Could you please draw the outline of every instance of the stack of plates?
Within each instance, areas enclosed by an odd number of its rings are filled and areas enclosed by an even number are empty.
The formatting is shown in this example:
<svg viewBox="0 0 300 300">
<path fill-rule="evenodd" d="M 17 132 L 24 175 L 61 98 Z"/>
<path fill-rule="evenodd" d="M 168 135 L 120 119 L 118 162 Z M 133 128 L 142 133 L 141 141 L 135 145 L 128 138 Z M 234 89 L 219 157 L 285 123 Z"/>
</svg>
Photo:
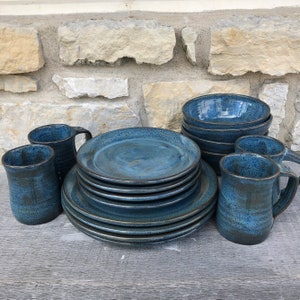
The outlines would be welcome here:
<svg viewBox="0 0 300 300">
<path fill-rule="evenodd" d="M 165 241 L 187 235 L 207 222 L 215 211 L 217 187 L 217 178 L 215 172 L 205 162 L 201 161 L 201 154 L 199 148 L 191 139 L 172 131 L 156 128 L 128 128 L 113 131 L 100 135 L 90 140 L 81 147 L 77 155 L 77 164 L 69 173 L 65 179 L 62 190 L 62 203 L 69 220 L 81 231 L 97 239 L 119 243 L 155 243 Z"/>
</svg>

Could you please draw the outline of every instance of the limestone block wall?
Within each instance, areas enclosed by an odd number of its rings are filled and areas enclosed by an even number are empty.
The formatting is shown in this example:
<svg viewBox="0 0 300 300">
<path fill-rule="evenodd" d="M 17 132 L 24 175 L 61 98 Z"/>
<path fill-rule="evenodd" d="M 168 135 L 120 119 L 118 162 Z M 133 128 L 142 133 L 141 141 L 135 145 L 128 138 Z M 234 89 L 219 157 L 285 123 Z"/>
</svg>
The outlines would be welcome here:
<svg viewBox="0 0 300 300">
<path fill-rule="evenodd" d="M 280 9 L 249 11 L 222 11 L 178 14 L 140 12 L 128 13 L 9 17 L 0 17 L 0 154 L 9 149 L 27 143 L 27 135 L 30 130 L 38 126 L 51 123 L 64 123 L 86 127 L 95 135 L 114 129 L 135 126 L 155 126 L 179 131 L 182 118 L 181 107 L 187 100 L 200 95 L 214 93 L 238 93 L 257 97 L 269 104 L 274 118 L 269 134 L 278 138 L 296 151 L 300 151 L 300 33 L 299 8 Z"/>
</svg>

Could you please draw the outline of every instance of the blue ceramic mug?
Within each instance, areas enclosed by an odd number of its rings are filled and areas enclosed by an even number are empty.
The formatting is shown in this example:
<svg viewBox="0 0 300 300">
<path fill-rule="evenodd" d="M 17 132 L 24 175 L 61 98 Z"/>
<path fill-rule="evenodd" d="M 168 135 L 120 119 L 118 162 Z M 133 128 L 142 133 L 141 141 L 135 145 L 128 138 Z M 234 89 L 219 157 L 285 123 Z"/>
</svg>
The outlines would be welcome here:
<svg viewBox="0 0 300 300">
<path fill-rule="evenodd" d="M 274 218 L 284 211 L 292 201 L 298 188 L 298 179 L 297 175 L 289 171 L 284 170 L 272 159 L 253 153 L 233 153 L 222 158 L 220 162 L 221 174 L 221 180 L 216 217 L 216 221 L 217 227 L 222 236 L 231 241 L 242 244 L 256 244 L 265 240 L 269 234 L 273 224 Z M 282 190 L 278 201 L 273 205 L 272 193 L 276 182 L 280 176 L 288 177 L 288 182 L 286 188 Z"/>
<path fill-rule="evenodd" d="M 56 175 L 54 164 L 54 150 L 50 147 L 42 145 L 26 145 L 7 151 L 2 158 L 2 163 L 6 171 L 8 181 L 10 196 L 10 204 L 12 212 L 15 217 L 19 222 L 30 225 L 40 224 L 50 221 L 59 215 L 62 211 L 60 193 L 60 188 L 58 179 Z"/>
<path fill-rule="evenodd" d="M 253 135 L 244 136 L 236 140 L 234 147 L 235 148 L 235 152 L 239 153 L 246 152 L 251 152 L 259 154 L 271 158 L 280 164 L 284 161 L 289 161 L 300 164 L 300 155 L 288 148 L 280 141 L 274 138 L 269 136 Z M 280 183 L 278 178 L 278 182 L 275 182 L 273 193 L 273 202 L 275 202 L 279 199 L 280 191 Z"/>
<path fill-rule="evenodd" d="M 28 138 L 31 144 L 40 144 L 47 145 L 53 148 L 55 152 L 55 166 L 58 177 L 61 185 L 63 181 L 65 176 L 71 168 L 75 165 L 76 161 L 76 154 L 75 137 L 79 134 L 85 134 L 85 139 L 88 140 L 92 138 L 91 134 L 88 130 L 81 127 L 75 126 L 71 126 L 64 124 L 49 124 L 51 125 L 42 126 L 37 128 L 33 130 L 28 134 Z"/>
<path fill-rule="evenodd" d="M 241 152 L 251 152 L 266 156 L 273 159 L 278 163 L 281 163 L 283 160 L 298 163 L 300 164 L 300 155 L 286 147 L 282 142 L 276 139 L 269 136 L 255 135 L 247 135 L 249 136 L 244 136 L 236 140 L 234 147 L 236 152 L 240 153 Z"/>
</svg>

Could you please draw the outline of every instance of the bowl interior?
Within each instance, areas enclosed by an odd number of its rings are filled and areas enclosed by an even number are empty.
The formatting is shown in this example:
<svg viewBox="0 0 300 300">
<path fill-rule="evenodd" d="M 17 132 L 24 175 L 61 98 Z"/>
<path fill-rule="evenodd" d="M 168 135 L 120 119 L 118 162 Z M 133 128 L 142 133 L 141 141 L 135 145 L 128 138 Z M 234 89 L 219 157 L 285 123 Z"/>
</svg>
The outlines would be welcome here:
<svg viewBox="0 0 300 300">
<path fill-rule="evenodd" d="M 196 98 L 189 101 L 183 106 L 183 113 L 185 118 L 190 121 L 193 122 L 205 123 L 213 125 L 236 125 L 241 126 L 241 124 L 256 124 L 266 119 L 270 114 L 270 107 L 265 103 L 258 99 L 248 96 L 233 94 L 215 94 L 211 95 L 208 95 Z"/>
</svg>

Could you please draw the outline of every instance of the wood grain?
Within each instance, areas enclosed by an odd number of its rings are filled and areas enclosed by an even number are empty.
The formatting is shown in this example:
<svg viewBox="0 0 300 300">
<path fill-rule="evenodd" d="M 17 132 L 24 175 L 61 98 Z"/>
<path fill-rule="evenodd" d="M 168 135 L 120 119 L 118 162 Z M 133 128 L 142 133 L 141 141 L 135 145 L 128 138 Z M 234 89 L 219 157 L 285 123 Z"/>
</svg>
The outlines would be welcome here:
<svg viewBox="0 0 300 300">
<path fill-rule="evenodd" d="M 0 266 L 0 299 L 168 299 L 300 299 L 300 190 L 289 208 L 277 218 L 270 236 L 264 243 L 252 246 L 245 246 L 232 243 L 222 238 L 216 229 L 213 220 L 203 228 L 197 231 L 190 236 L 171 242 L 155 246 L 128 247 L 118 246 L 95 240 L 81 233 L 72 226 L 64 214 L 47 224 L 32 226 L 22 225 L 15 220 L 10 211 L 8 189 L 4 169 L 0 168 L 0 239 L 1 243 Z"/>
</svg>

